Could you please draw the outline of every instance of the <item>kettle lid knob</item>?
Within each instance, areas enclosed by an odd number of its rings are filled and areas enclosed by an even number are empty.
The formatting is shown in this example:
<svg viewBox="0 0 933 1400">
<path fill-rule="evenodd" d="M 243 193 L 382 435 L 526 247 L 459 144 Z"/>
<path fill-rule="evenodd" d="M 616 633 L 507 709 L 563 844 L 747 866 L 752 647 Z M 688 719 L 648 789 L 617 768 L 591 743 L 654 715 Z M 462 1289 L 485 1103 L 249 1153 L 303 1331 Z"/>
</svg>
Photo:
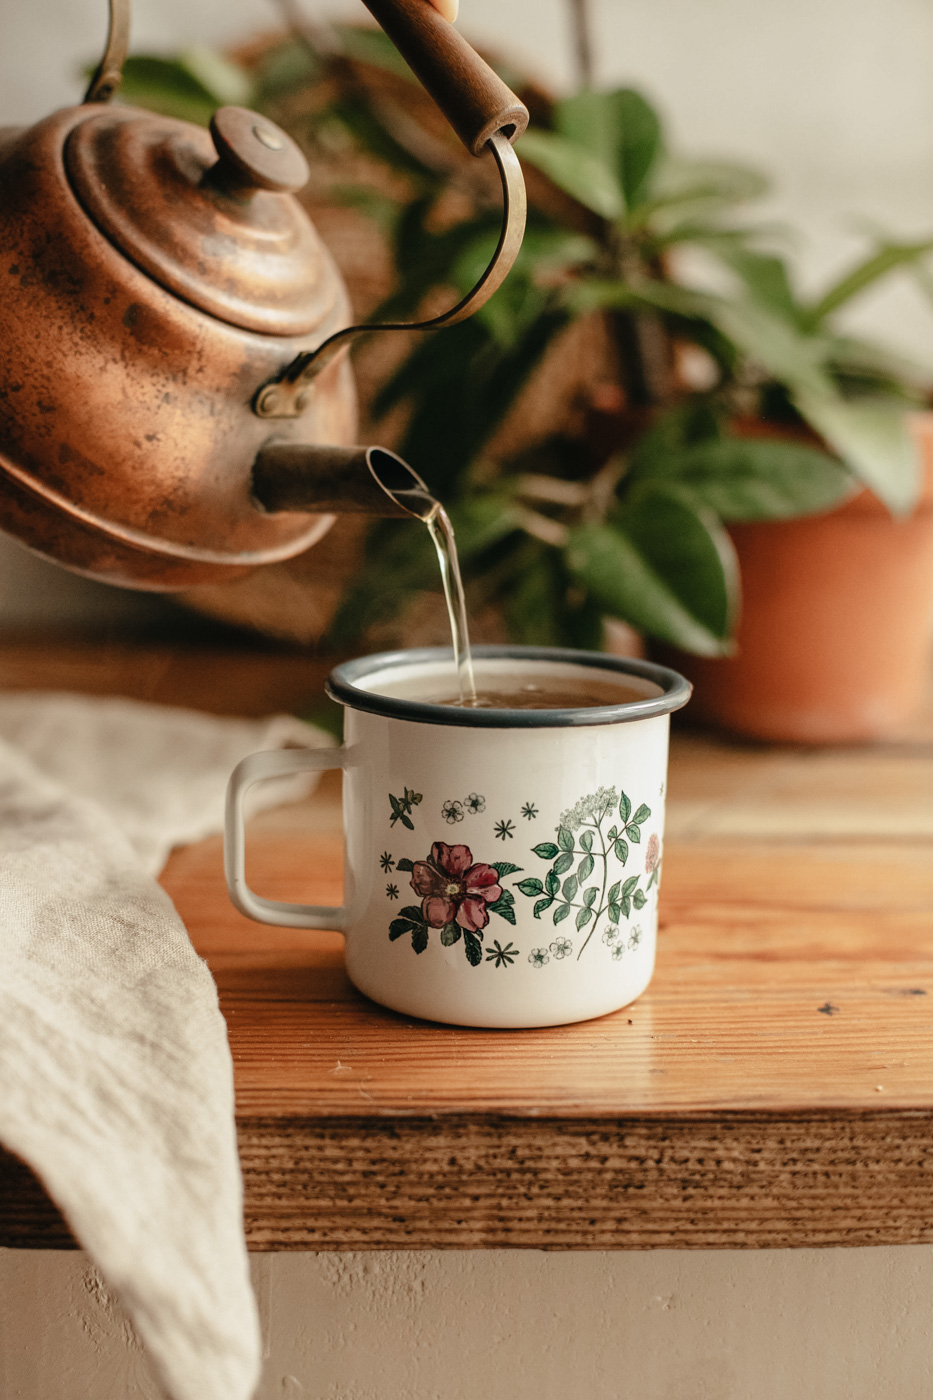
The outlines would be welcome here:
<svg viewBox="0 0 933 1400">
<path fill-rule="evenodd" d="M 226 105 L 215 112 L 210 123 L 210 132 L 218 157 L 218 163 L 208 171 L 206 178 L 211 185 L 232 194 L 242 195 L 259 189 L 280 193 L 294 192 L 304 187 L 310 176 L 308 164 L 299 147 L 284 131 L 267 119 L 245 108 Z"/>
</svg>

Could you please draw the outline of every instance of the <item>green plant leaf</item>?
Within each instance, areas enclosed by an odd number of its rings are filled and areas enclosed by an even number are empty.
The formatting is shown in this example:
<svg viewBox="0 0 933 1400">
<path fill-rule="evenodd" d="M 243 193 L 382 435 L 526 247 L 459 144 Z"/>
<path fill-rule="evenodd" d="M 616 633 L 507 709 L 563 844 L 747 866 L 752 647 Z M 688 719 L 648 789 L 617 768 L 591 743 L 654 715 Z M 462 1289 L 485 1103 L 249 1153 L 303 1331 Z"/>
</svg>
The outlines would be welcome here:
<svg viewBox="0 0 933 1400">
<path fill-rule="evenodd" d="M 410 932 L 415 928 L 421 926 L 405 918 L 397 918 L 391 921 L 389 929 L 389 934 L 390 940 L 394 941 L 405 934 Z"/>
<path fill-rule="evenodd" d="M 397 863 L 396 868 L 398 872 L 412 872 L 414 867 L 414 862 L 407 858 L 400 858 Z"/>
<path fill-rule="evenodd" d="M 642 824 L 652 814 L 650 809 L 646 804 L 641 804 L 632 817 L 632 821 L 638 824 Z"/>
<path fill-rule="evenodd" d="M 669 481 L 685 487 L 697 503 L 712 510 L 725 520 L 761 520 L 790 518 L 831 509 L 851 494 L 855 484 L 851 474 L 842 464 L 821 450 L 788 440 L 724 437 L 664 453 L 642 453 L 632 467 L 630 481 Z"/>
<path fill-rule="evenodd" d="M 629 852 L 629 848 L 626 842 L 621 838 L 616 840 L 614 847 L 615 854 L 624 866 L 627 860 Z"/>
<path fill-rule="evenodd" d="M 626 879 L 622 887 L 622 897 L 624 898 L 630 895 L 639 882 L 640 876 L 633 876 Z"/>
<path fill-rule="evenodd" d="M 670 219 L 683 219 L 686 215 L 696 219 L 710 216 L 762 197 L 769 190 L 769 181 L 760 171 L 735 163 L 693 159 L 667 154 L 659 161 L 653 174 L 650 198 L 645 211 L 650 216 L 666 210 Z M 748 237 L 747 231 L 742 229 L 742 237 Z"/>
<path fill-rule="evenodd" d="M 817 335 L 807 335 L 769 307 L 748 299 L 709 298 L 709 315 L 718 329 L 752 360 L 781 383 L 816 395 L 833 395 L 833 386 L 826 369 L 827 343 Z"/>
<path fill-rule="evenodd" d="M 623 823 L 627 823 L 631 815 L 632 808 L 630 800 L 624 791 L 620 795 L 619 814 Z"/>
<path fill-rule="evenodd" d="M 618 924 L 622 917 L 622 912 L 619 903 L 613 901 L 608 904 L 608 911 L 610 920 L 614 923 Z"/>
<path fill-rule="evenodd" d="M 555 897 L 559 891 L 560 883 L 558 875 L 553 870 L 547 873 L 545 880 L 545 888 L 549 896 Z"/>
<path fill-rule="evenodd" d="M 572 833 L 566 828 L 562 826 L 558 828 L 557 836 L 559 848 L 566 852 L 572 852 L 574 848 L 574 839 Z"/>
<path fill-rule="evenodd" d="M 787 267 L 783 259 L 773 254 L 765 253 L 729 241 L 712 245 L 717 257 L 737 274 L 753 301 L 769 309 L 795 326 L 802 326 L 804 315 L 790 282 Z"/>
<path fill-rule="evenodd" d="M 586 908 L 591 908 L 596 899 L 598 891 L 596 886 L 586 889 L 584 896 L 584 904 Z"/>
<path fill-rule="evenodd" d="M 536 878 L 532 877 L 524 880 L 518 884 L 517 888 L 525 896 L 532 897 L 544 893 L 544 886 L 542 881 Z"/>
<path fill-rule="evenodd" d="M 631 915 L 631 896 L 627 895 L 622 895 L 620 899 L 620 908 L 623 915 L 627 918 Z"/>
<path fill-rule="evenodd" d="M 583 850 L 588 853 L 592 849 L 594 834 L 592 830 L 587 830 L 582 833 L 580 843 Z"/>
<path fill-rule="evenodd" d="M 440 939 L 443 946 L 451 946 L 459 940 L 462 932 L 459 926 L 455 923 L 450 923 L 441 928 Z"/>
<path fill-rule="evenodd" d="M 593 919 L 594 915 L 592 908 L 587 907 L 583 907 L 578 910 L 575 922 L 576 929 L 580 930 Z"/>
<path fill-rule="evenodd" d="M 647 896 L 642 890 L 636 890 L 633 896 L 633 903 L 635 908 L 639 910 L 644 907 L 647 902 Z"/>
<path fill-rule="evenodd" d="M 521 872 L 521 867 L 507 861 L 492 862 L 492 867 L 496 870 L 500 877 L 503 878 L 511 874 Z M 519 888 L 523 888 L 520 883 Z"/>
<path fill-rule="evenodd" d="M 554 109 L 555 126 L 561 135 L 598 158 L 603 167 L 613 172 L 622 191 L 627 212 L 635 211 L 642 199 L 663 144 L 660 120 L 656 112 L 638 92 L 631 89 L 606 91 L 584 88 L 579 92 L 556 103 Z"/>
<path fill-rule="evenodd" d="M 570 534 L 566 555 L 570 569 L 606 611 L 659 638 L 702 655 L 720 655 L 727 651 L 739 585 L 733 545 L 717 521 L 671 490 L 651 486 L 634 492 L 612 524 L 580 526 Z"/>
<path fill-rule="evenodd" d="M 626 833 L 630 841 L 636 844 L 640 844 L 640 828 L 632 822 L 626 829 Z"/>
<path fill-rule="evenodd" d="M 578 884 L 582 885 L 589 877 L 593 870 L 594 866 L 594 858 L 590 853 L 583 857 L 577 869 L 577 876 Z"/>
<path fill-rule="evenodd" d="M 400 917 L 408 919 L 416 923 L 425 923 L 425 919 L 421 906 L 415 905 L 403 907 L 399 912 Z"/>
<path fill-rule="evenodd" d="M 206 126 L 219 105 L 253 106 L 253 83 L 244 69 L 212 50 L 192 47 L 173 58 L 142 54 L 131 55 L 124 63 L 121 97 L 126 101 L 159 113 Z"/>
<path fill-rule="evenodd" d="M 427 927 L 423 925 L 413 929 L 411 939 L 412 947 L 416 954 L 422 953 L 428 945 L 429 936 Z"/>
<path fill-rule="evenodd" d="M 553 859 L 558 853 L 558 846 L 550 842 L 543 842 L 533 848 L 533 852 L 542 859 L 549 860 Z"/>
<path fill-rule="evenodd" d="M 608 900 L 613 903 L 618 897 L 620 890 L 620 882 L 616 881 L 611 887 L 608 893 Z"/>
<path fill-rule="evenodd" d="M 558 876 L 565 874 L 571 867 L 574 861 L 574 857 L 573 852 L 565 851 L 557 859 L 553 867 L 553 873 Z"/>
<path fill-rule="evenodd" d="M 624 196 L 617 178 L 605 162 L 581 145 L 553 132 L 533 128 L 525 132 L 521 144 L 522 159 L 538 168 L 557 186 L 591 211 L 609 220 L 619 220 L 625 212 Z"/>
<path fill-rule="evenodd" d="M 473 933 L 468 931 L 464 931 L 464 936 L 465 952 L 468 962 L 473 966 L 478 966 L 482 961 L 482 945 L 478 937 Z"/>
<path fill-rule="evenodd" d="M 908 243 L 891 242 L 882 244 L 865 259 L 857 263 L 825 291 L 822 297 L 808 310 L 807 317 L 811 325 L 817 326 L 835 311 L 877 281 L 898 268 L 912 266 L 924 260 L 933 250 L 933 241 L 923 240 L 918 242 Z"/>
<path fill-rule="evenodd" d="M 919 493 L 921 473 L 919 456 L 910 432 L 907 411 L 902 403 L 880 400 L 846 401 L 830 393 L 824 395 L 797 390 L 793 396 L 797 406 L 805 418 L 838 453 L 853 472 L 868 487 L 896 514 L 907 513 L 915 504 Z"/>
<path fill-rule="evenodd" d="M 553 898 L 544 898 L 535 903 L 533 912 L 536 919 L 540 919 L 542 913 L 550 907 L 553 902 Z"/>
<path fill-rule="evenodd" d="M 576 875 L 570 875 L 563 883 L 561 890 L 563 898 L 568 902 L 572 902 L 577 892 L 578 886 L 578 880 Z"/>
<path fill-rule="evenodd" d="M 560 903 L 555 908 L 553 916 L 553 922 L 555 925 L 567 918 L 571 911 L 571 905 L 568 903 Z"/>
</svg>

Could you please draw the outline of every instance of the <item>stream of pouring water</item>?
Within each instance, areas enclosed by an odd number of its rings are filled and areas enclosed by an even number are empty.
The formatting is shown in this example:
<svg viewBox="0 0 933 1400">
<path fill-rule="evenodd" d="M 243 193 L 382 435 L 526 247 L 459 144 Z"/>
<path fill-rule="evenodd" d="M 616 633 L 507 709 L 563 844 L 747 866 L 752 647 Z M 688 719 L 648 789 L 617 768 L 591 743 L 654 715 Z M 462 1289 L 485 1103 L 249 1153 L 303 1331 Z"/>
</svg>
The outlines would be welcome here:
<svg viewBox="0 0 933 1400">
<path fill-rule="evenodd" d="M 457 670 L 461 706 L 472 707 L 478 705 L 469 636 L 468 620 L 454 532 L 449 517 L 441 504 L 435 500 L 431 513 L 424 519 L 437 554 L 447 609 Z"/>
<path fill-rule="evenodd" d="M 465 599 L 453 526 L 445 509 L 423 484 L 411 486 L 408 479 L 420 480 L 404 462 L 383 451 L 378 460 L 383 472 L 375 471 L 375 463 L 371 468 L 383 489 L 401 506 L 425 524 L 436 551 L 447 609 L 457 673 L 461 707 L 477 707 L 477 699 Z M 391 457 L 391 463 L 400 464 L 407 477 L 403 486 L 389 479 L 385 471 L 385 459 Z"/>
</svg>

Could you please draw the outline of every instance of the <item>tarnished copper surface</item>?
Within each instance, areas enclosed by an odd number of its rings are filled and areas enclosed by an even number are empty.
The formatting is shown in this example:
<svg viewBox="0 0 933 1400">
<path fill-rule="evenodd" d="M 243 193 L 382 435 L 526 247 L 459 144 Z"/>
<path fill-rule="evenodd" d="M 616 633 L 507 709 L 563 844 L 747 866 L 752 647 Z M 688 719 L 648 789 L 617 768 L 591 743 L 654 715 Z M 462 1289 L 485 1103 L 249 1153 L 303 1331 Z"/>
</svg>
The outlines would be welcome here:
<svg viewBox="0 0 933 1400">
<path fill-rule="evenodd" d="M 169 291 L 220 320 L 267 335 L 312 335 L 333 311 L 341 290 L 305 209 L 284 191 L 307 181 L 307 165 L 299 150 L 273 124 L 253 115 L 252 123 L 262 134 L 289 144 L 276 152 L 262 145 L 244 121 L 238 145 L 245 148 L 249 138 L 267 167 L 283 166 L 277 191 L 249 183 L 247 159 L 237 158 L 234 144 L 218 136 L 220 159 L 207 132 L 189 123 L 124 108 L 91 111 L 70 132 L 65 147 L 65 168 L 70 183 L 86 213 L 116 247 Z M 275 179 L 254 164 L 253 181 Z M 299 162 L 297 177 L 289 180 L 292 153 Z"/>
<path fill-rule="evenodd" d="M 87 217 L 68 185 L 61 155 L 69 132 L 95 112 L 85 107 L 58 113 L 10 141 L 0 151 L 0 443 L 0 524 L 33 548 L 71 567 L 134 587 L 179 588 L 214 580 L 303 551 L 327 528 L 328 518 L 303 514 L 266 515 L 250 495 L 252 465 L 259 449 L 273 439 L 341 444 L 354 441 L 356 425 L 355 395 L 349 367 L 337 363 L 323 375 L 301 422 L 277 425 L 273 433 L 248 407 L 255 388 L 290 362 L 301 345 L 295 339 L 240 330 L 169 294 L 113 246 Z M 349 319 L 345 292 L 326 252 L 320 248 L 321 280 L 331 284 L 330 310 L 311 339 L 323 339 Z"/>
</svg>

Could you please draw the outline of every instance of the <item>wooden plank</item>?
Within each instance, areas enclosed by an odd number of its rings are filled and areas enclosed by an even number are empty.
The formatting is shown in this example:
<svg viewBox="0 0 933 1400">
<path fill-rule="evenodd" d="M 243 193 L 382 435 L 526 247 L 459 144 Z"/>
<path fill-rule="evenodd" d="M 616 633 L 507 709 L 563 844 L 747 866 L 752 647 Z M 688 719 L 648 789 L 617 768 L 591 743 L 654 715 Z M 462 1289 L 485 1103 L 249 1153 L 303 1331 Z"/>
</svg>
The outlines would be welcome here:
<svg viewBox="0 0 933 1400">
<path fill-rule="evenodd" d="M 163 880 L 217 979 L 234 1057 L 248 1240 L 257 1249 L 537 1247 L 556 1248 L 779 1246 L 933 1241 L 933 869 L 928 838 L 933 826 L 933 747 L 919 727 L 904 743 L 849 752 L 780 750 L 733 745 L 681 730 L 673 744 L 657 973 L 650 989 L 634 1006 L 598 1021 L 547 1030 L 499 1032 L 442 1027 L 383 1011 L 357 994 L 346 979 L 339 936 L 257 926 L 235 913 L 224 895 L 219 838 L 174 853 Z M 340 901 L 339 779 L 331 775 L 309 802 L 261 815 L 251 826 L 251 883 L 281 899 Z M 0 1157 L 0 1242 L 61 1247 L 70 1236 L 37 1184 L 13 1159 Z M 238 663 L 205 687 L 188 661 L 172 661 L 170 693 L 180 704 L 224 690 L 227 712 L 264 694 L 254 677 L 237 692 Z M 128 686 L 132 668 L 117 658 L 116 689 Z"/>
</svg>

